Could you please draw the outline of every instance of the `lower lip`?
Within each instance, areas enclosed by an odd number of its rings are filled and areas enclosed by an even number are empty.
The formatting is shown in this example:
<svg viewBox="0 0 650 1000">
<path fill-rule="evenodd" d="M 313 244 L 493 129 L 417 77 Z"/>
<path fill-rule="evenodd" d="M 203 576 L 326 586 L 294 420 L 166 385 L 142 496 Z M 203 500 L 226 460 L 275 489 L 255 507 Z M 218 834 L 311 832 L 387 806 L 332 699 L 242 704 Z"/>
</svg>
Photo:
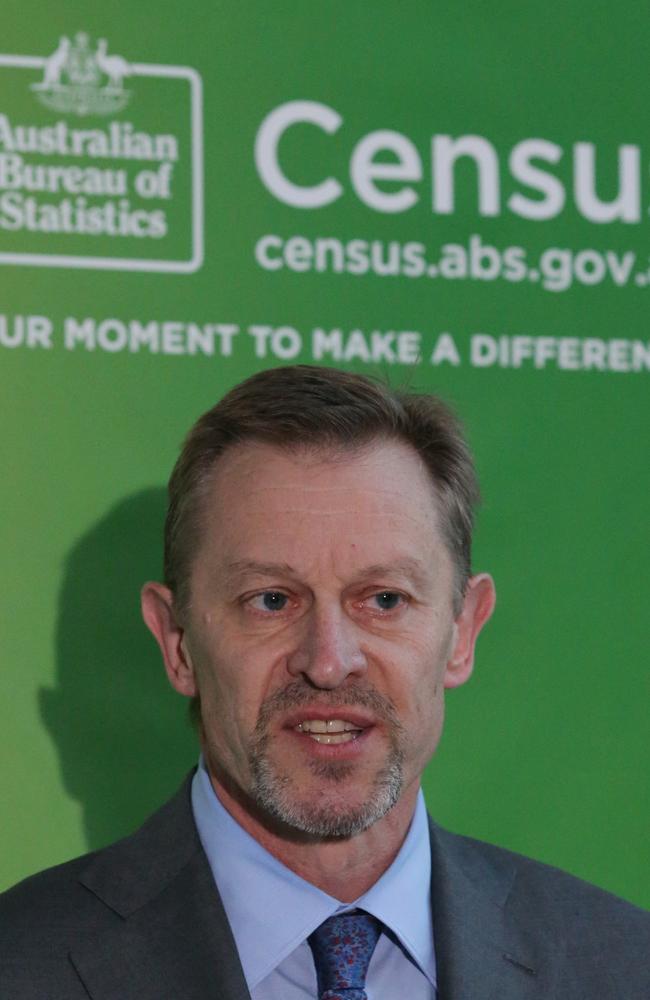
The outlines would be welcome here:
<svg viewBox="0 0 650 1000">
<path fill-rule="evenodd" d="M 374 727 L 371 726 L 360 731 L 356 738 L 343 742 L 331 744 L 318 742 L 307 733 L 292 729 L 287 731 L 299 740 L 305 750 L 319 757 L 333 758 L 354 756 L 360 753 L 365 749 Z"/>
</svg>

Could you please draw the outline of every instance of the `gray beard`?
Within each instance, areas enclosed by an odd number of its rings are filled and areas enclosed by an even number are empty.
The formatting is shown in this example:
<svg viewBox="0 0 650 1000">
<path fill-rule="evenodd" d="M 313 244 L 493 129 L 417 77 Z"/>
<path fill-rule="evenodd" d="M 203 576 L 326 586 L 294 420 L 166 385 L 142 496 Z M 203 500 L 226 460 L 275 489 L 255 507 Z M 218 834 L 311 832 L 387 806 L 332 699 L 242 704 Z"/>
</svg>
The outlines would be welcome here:
<svg viewBox="0 0 650 1000">
<path fill-rule="evenodd" d="M 291 772 L 279 772 L 268 756 L 269 724 L 275 713 L 314 703 L 314 690 L 298 681 L 272 696 L 262 706 L 249 751 L 249 766 L 253 781 L 250 793 L 255 802 L 269 815 L 295 829 L 320 839 L 352 837 L 367 829 L 384 816 L 395 805 L 403 790 L 403 729 L 390 702 L 373 690 L 358 687 L 319 692 L 318 700 L 324 707 L 357 706 L 368 708 L 385 723 L 391 738 L 386 762 L 378 772 L 368 797 L 361 805 L 338 811 L 329 800 L 308 802 L 300 801 L 295 792 Z M 355 765 L 344 761 L 321 762 L 313 760 L 310 765 L 314 776 L 335 786 L 349 778 L 354 773 Z"/>
</svg>

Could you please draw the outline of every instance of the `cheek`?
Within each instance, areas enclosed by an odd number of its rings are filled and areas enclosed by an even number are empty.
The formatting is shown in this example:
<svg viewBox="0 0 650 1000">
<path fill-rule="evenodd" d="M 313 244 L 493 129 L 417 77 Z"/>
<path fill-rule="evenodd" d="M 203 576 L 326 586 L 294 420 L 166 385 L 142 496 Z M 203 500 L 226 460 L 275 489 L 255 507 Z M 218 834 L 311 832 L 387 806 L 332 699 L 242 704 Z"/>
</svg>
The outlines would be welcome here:
<svg viewBox="0 0 650 1000">
<path fill-rule="evenodd" d="M 210 637 L 204 637 L 197 645 L 197 654 L 194 658 L 195 674 L 202 703 L 214 723 L 218 723 L 219 728 L 230 734 L 236 731 L 244 731 L 244 739 L 253 729 L 257 721 L 259 710 L 266 693 L 265 688 L 268 682 L 268 671 L 264 668 L 263 654 L 255 655 L 255 651 L 223 639 L 219 642 L 210 641 Z"/>
<path fill-rule="evenodd" d="M 407 730 L 407 738 L 416 742 L 426 741 L 436 734 L 442 722 L 444 707 L 444 679 L 450 643 L 446 636 L 442 642 L 433 638 L 426 640 L 415 639 L 403 643 L 398 662 L 393 662 L 393 670 L 387 670 L 392 677 L 390 696 L 394 703 L 400 720 Z"/>
<path fill-rule="evenodd" d="M 450 637 L 448 632 L 441 636 L 415 632 L 415 634 L 401 637 L 398 646 L 398 652 L 395 658 L 404 684 L 413 688 L 430 691 L 443 683 L 451 646 Z"/>
</svg>

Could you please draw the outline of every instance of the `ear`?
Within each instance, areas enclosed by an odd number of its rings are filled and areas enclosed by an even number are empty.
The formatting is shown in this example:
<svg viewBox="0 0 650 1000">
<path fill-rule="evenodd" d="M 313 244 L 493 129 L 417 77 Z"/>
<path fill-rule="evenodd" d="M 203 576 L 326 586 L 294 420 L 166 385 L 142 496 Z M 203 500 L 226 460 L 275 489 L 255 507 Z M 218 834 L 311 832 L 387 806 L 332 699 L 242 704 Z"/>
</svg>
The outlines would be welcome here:
<svg viewBox="0 0 650 1000">
<path fill-rule="evenodd" d="M 184 630 L 177 621 L 174 609 L 173 593 L 164 585 L 154 582 L 148 582 L 143 587 L 141 593 L 141 605 L 143 618 L 159 645 L 163 658 L 168 679 L 176 691 L 191 698 L 198 693 L 193 668 L 184 638 Z"/>
<path fill-rule="evenodd" d="M 459 686 L 469 679 L 473 669 L 475 645 L 481 629 L 491 616 L 495 606 L 496 594 L 493 580 L 489 574 L 479 574 L 470 578 L 467 585 L 462 609 L 455 622 L 455 638 L 450 658 L 446 667 L 444 683 L 445 689 Z"/>
</svg>

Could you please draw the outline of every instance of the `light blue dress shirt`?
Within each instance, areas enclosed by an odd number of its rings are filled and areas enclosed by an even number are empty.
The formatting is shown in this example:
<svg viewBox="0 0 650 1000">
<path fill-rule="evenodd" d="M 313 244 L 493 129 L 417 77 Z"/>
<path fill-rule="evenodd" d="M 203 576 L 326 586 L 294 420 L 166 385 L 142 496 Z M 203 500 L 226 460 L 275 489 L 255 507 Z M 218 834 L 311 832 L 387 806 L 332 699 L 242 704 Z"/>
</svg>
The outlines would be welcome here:
<svg viewBox="0 0 650 1000">
<path fill-rule="evenodd" d="M 314 1000 L 317 996 L 316 972 L 307 938 L 328 916 L 359 907 L 380 919 L 387 929 L 380 937 L 369 966 L 366 985 L 369 1000 L 392 1000 L 401 995 L 413 1000 L 434 1000 L 436 993 L 436 974 L 430 894 L 431 862 L 428 824 L 423 795 L 419 793 L 414 817 L 402 847 L 390 867 L 368 891 L 351 904 L 344 904 L 307 882 L 270 854 L 233 819 L 217 798 L 202 758 L 192 783 L 192 807 L 199 836 L 217 884 L 238 949 L 243 971 L 252 1000 Z"/>
</svg>

